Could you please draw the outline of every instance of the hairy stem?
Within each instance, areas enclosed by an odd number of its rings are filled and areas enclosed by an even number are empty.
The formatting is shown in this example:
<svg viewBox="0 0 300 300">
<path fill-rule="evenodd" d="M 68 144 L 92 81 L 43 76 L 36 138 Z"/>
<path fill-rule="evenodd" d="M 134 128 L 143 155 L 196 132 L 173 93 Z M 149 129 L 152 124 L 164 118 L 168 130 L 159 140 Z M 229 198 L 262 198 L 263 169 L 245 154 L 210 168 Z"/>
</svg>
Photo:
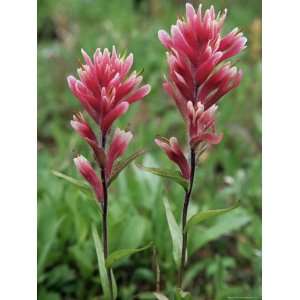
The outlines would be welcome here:
<svg viewBox="0 0 300 300">
<path fill-rule="evenodd" d="M 187 246 L 187 238 L 188 240 L 187 232 L 185 232 L 185 227 L 186 225 L 188 208 L 190 200 L 192 190 L 193 186 L 195 169 L 196 163 L 195 156 L 195 152 L 192 148 L 190 151 L 190 165 L 191 169 L 190 174 L 189 188 L 185 194 L 184 203 L 182 213 L 182 245 L 181 262 L 179 271 L 178 276 L 178 287 L 181 288 L 186 258 Z"/>
<path fill-rule="evenodd" d="M 104 167 L 101 167 L 101 178 L 103 189 L 103 194 L 102 215 L 102 226 L 103 246 L 104 258 L 107 259 L 109 253 L 108 240 L 108 222 L 107 218 L 108 214 L 108 201 L 107 184 L 107 180 L 106 176 L 105 169 Z M 111 274 L 111 269 L 107 269 L 108 274 L 108 278 L 110 291 L 110 296 L 111 300 L 113 299 L 112 279 Z M 104 149 L 105 149 L 106 143 L 106 135 L 104 135 L 103 134 L 101 143 L 103 148 Z"/>
</svg>

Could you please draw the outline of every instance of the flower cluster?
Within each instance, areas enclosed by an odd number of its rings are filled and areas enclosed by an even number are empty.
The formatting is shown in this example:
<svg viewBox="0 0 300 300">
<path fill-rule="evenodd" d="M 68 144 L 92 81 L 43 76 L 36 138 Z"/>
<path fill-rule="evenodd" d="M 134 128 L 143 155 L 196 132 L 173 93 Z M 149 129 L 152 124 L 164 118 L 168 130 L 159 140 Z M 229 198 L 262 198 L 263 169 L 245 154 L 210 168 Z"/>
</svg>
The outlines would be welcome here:
<svg viewBox="0 0 300 300">
<path fill-rule="evenodd" d="M 126 58 L 118 55 L 114 46 L 111 53 L 107 48 L 102 53 L 100 49 L 95 50 L 92 60 L 84 50 L 81 51 L 85 62 L 78 70 L 79 80 L 72 76 L 67 78 L 70 89 L 80 102 L 85 110 L 92 118 L 98 126 L 100 133 L 99 139 L 81 113 L 74 115 L 71 125 L 74 129 L 91 147 L 94 153 L 96 160 L 101 168 L 105 170 L 106 181 L 111 176 L 114 163 L 125 151 L 132 137 L 132 133 L 116 129 L 110 145 L 106 151 L 105 147 L 107 134 L 110 132 L 113 122 L 127 111 L 130 104 L 142 99 L 150 92 L 150 85 L 140 85 L 143 78 L 135 72 L 129 73 L 133 63 L 133 55 L 131 54 Z M 92 187 L 99 201 L 103 201 L 103 187 L 95 172 L 89 162 L 83 156 L 79 156 L 73 160 L 80 173 L 88 182 Z"/>
<path fill-rule="evenodd" d="M 127 111 L 129 105 L 145 97 L 150 91 L 150 85 L 139 86 L 143 78 L 134 71 L 128 76 L 133 63 L 133 56 L 131 53 L 126 59 L 117 54 L 115 47 L 113 47 L 111 55 L 108 49 L 104 49 L 103 54 L 100 49 L 96 50 L 93 56 L 93 61 L 83 49 L 82 54 L 86 64 L 78 69 L 79 80 L 72 76 L 68 77 L 69 86 L 71 90 L 81 103 L 84 108 L 88 113 L 100 127 L 103 134 L 107 133 L 115 120 Z"/>
<path fill-rule="evenodd" d="M 215 133 L 215 113 L 217 109 L 216 103 L 227 93 L 239 85 L 242 77 L 242 71 L 238 69 L 229 62 L 224 61 L 245 49 L 246 39 L 243 35 L 237 28 L 233 30 L 228 34 L 223 37 L 221 33 L 226 16 L 226 10 L 221 14 L 216 15 L 213 6 L 203 13 L 200 5 L 197 12 L 191 4 L 186 3 L 186 18 L 178 19 L 176 25 L 172 26 L 170 35 L 164 30 L 158 31 L 158 36 L 161 42 L 167 50 L 167 61 L 169 70 L 167 79 L 163 84 L 165 91 L 171 96 L 184 119 L 187 125 L 189 142 L 192 149 L 196 149 L 197 145 L 202 142 L 213 144 L 221 142 L 222 136 Z"/>
<path fill-rule="evenodd" d="M 202 14 L 200 4 L 197 14 L 192 5 L 188 3 L 186 5 L 186 20 L 178 20 L 176 25 L 171 26 L 171 37 L 163 30 L 159 31 L 158 35 L 161 42 L 169 51 L 167 55 L 169 70 L 169 79 L 164 85 L 167 92 L 171 95 L 182 112 L 186 110 L 185 106 L 188 101 L 192 101 L 195 105 L 198 101 L 204 105 L 206 109 L 213 105 L 224 95 L 240 84 L 242 73 L 229 63 L 221 66 L 217 69 L 221 62 L 237 54 L 245 47 L 246 39 L 236 28 L 223 38 L 221 32 L 226 15 L 226 11 L 221 15 L 216 16 L 213 6 Z"/>
</svg>

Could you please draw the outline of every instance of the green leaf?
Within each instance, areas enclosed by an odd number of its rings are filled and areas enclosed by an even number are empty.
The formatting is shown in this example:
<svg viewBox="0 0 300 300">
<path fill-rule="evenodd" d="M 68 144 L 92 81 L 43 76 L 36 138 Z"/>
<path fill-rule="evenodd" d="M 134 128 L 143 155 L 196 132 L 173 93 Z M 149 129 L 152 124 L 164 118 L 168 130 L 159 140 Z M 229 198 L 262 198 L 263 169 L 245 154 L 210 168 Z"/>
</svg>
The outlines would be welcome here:
<svg viewBox="0 0 300 300">
<path fill-rule="evenodd" d="M 131 255 L 145 250 L 151 247 L 152 246 L 152 242 L 145 246 L 145 247 L 133 249 L 124 249 L 118 250 L 114 252 L 109 255 L 106 261 L 106 266 L 107 268 L 111 268 L 113 265 L 115 263 L 122 259 Z"/>
<path fill-rule="evenodd" d="M 171 209 L 168 199 L 164 196 L 163 201 L 164 205 L 168 224 L 173 246 L 173 257 L 177 267 L 179 267 L 181 258 L 182 242 L 182 234 L 179 226 L 176 221 Z"/>
<path fill-rule="evenodd" d="M 118 293 L 116 281 L 114 276 L 113 271 L 114 270 L 110 269 L 112 282 L 113 295 L 113 299 L 117 299 Z"/>
<path fill-rule="evenodd" d="M 137 167 L 142 170 L 150 173 L 155 175 L 170 179 L 179 184 L 183 187 L 186 192 L 188 188 L 188 181 L 182 176 L 181 176 L 180 172 L 172 170 L 158 168 L 146 167 L 142 165 L 138 164 L 136 164 Z"/>
<path fill-rule="evenodd" d="M 49 233 L 47 237 L 48 237 L 47 242 L 42 249 L 40 254 L 38 257 L 38 263 L 37 272 L 38 282 L 40 282 L 42 277 L 42 274 L 46 264 L 47 258 L 49 254 L 53 244 L 55 242 L 55 238 L 59 229 L 62 224 L 64 219 L 65 219 L 65 216 L 62 216 L 54 225 L 48 232 Z"/>
<path fill-rule="evenodd" d="M 154 292 L 153 295 L 157 298 L 155 299 L 162 300 L 169 300 L 169 298 L 168 298 L 164 295 L 158 292 Z"/>
<path fill-rule="evenodd" d="M 38 292 L 38 299 L 49 300 L 60 300 L 61 298 L 59 294 L 57 293 L 48 291 L 45 287 L 41 286 L 43 287 L 39 287 Z"/>
<path fill-rule="evenodd" d="M 181 289 L 178 289 L 177 287 L 176 291 L 175 300 L 192 300 L 192 297 L 190 293 L 188 292 L 186 292 Z"/>
<path fill-rule="evenodd" d="M 146 153 L 146 150 L 142 149 L 139 150 L 130 156 L 126 159 L 118 163 L 113 167 L 111 176 L 108 182 L 108 186 L 115 180 L 122 170 L 134 160 L 140 156 Z"/>
<path fill-rule="evenodd" d="M 231 233 L 231 232 L 240 228 L 245 225 L 251 220 L 251 216 L 247 212 L 246 210 L 240 208 L 233 211 L 229 214 L 223 216 L 222 218 L 216 219 L 215 224 L 205 227 L 199 225 L 191 230 L 197 230 L 197 234 L 193 234 L 193 239 L 190 239 L 190 249 L 191 255 L 197 251 L 205 245 L 211 241 L 215 240 L 222 236 L 222 235 Z"/>
<path fill-rule="evenodd" d="M 211 218 L 222 215 L 233 210 L 239 206 L 239 202 L 236 202 L 234 205 L 228 208 L 220 209 L 213 210 L 201 211 L 191 217 L 188 221 L 186 225 L 185 230 L 186 232 L 193 226 Z"/>
<path fill-rule="evenodd" d="M 53 170 L 52 169 L 52 174 L 58 177 L 59 178 L 63 179 L 76 186 L 85 191 L 91 191 L 89 185 L 86 183 L 82 181 L 81 181 L 69 176 L 57 171 Z"/>
<path fill-rule="evenodd" d="M 92 233 L 96 250 L 97 257 L 98 263 L 98 267 L 100 278 L 105 300 L 109 300 L 110 298 L 110 291 L 108 277 L 107 271 L 105 266 L 105 262 L 102 244 L 98 234 L 97 229 L 95 224 L 93 224 L 92 227 Z"/>
<path fill-rule="evenodd" d="M 206 266 L 206 261 L 197 261 L 199 262 L 195 262 L 191 265 L 189 267 L 185 272 L 183 280 L 182 287 L 184 288 L 193 283 L 197 276 L 199 276 L 199 274 Z"/>
<path fill-rule="evenodd" d="M 142 292 L 137 295 L 137 299 L 150 300 L 156 299 L 161 300 L 169 300 L 169 298 L 163 294 L 159 292 Z"/>
</svg>

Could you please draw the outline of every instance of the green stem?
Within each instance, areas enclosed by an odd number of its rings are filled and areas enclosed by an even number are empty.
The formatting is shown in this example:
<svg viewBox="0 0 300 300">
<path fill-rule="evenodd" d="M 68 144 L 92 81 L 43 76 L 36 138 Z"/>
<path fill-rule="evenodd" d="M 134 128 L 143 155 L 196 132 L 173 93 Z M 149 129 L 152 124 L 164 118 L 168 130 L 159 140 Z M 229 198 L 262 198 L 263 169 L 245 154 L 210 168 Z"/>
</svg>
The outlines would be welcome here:
<svg viewBox="0 0 300 300">
<path fill-rule="evenodd" d="M 108 201 L 107 184 L 107 180 L 104 167 L 101 167 L 101 178 L 103 189 L 103 194 L 102 215 L 102 226 L 103 246 L 104 258 L 107 259 L 109 251 L 108 242 L 108 218 L 107 220 L 108 214 Z M 108 279 L 109 283 L 110 295 L 111 300 L 113 300 L 113 292 L 112 283 L 111 270 L 110 268 L 107 270 L 108 274 Z M 103 149 L 105 149 L 106 143 L 106 137 L 104 134 L 102 137 L 102 145 Z"/>
<path fill-rule="evenodd" d="M 181 288 L 186 258 L 187 246 L 187 241 L 188 237 L 185 228 L 187 220 L 187 214 L 192 190 L 193 186 L 195 169 L 196 165 L 195 154 L 195 152 L 192 148 L 190 151 L 190 165 L 191 169 L 190 174 L 189 188 L 185 194 L 184 203 L 182 213 L 182 245 L 181 262 L 179 271 L 178 276 L 178 287 Z"/>
</svg>

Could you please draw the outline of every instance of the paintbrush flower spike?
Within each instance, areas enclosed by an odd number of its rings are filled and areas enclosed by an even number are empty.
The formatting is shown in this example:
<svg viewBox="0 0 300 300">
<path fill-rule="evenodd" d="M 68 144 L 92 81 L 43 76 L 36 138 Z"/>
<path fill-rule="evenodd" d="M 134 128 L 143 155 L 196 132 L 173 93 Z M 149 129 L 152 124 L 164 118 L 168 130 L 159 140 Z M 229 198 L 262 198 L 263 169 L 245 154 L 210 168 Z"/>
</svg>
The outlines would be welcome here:
<svg viewBox="0 0 300 300">
<path fill-rule="evenodd" d="M 180 262 L 177 287 L 181 290 L 187 257 L 188 237 L 187 225 L 188 219 L 188 210 L 194 185 L 195 171 L 201 155 L 207 148 L 209 144 L 219 144 L 223 136 L 216 133 L 216 116 L 217 104 L 221 98 L 239 85 L 243 74 L 229 59 L 238 54 L 246 47 L 246 39 L 240 31 L 236 28 L 224 36 L 222 31 L 227 11 L 216 14 L 213 6 L 203 12 L 200 4 L 197 12 L 191 4 L 186 3 L 186 17 L 177 19 L 176 25 L 171 26 L 170 34 L 163 30 L 158 31 L 158 38 L 167 50 L 167 56 L 168 74 L 165 79 L 163 86 L 168 95 L 173 99 L 185 122 L 189 153 L 188 161 L 181 150 L 175 137 L 169 140 L 164 138 L 154 140 L 156 144 L 163 149 L 169 159 L 177 164 L 181 171 L 182 177 L 188 180 L 188 187 L 185 192 L 182 209 L 181 220 L 182 239 L 180 249 Z M 193 216 L 197 219 L 197 214 Z"/>
<path fill-rule="evenodd" d="M 188 128 L 188 137 L 191 147 L 195 149 L 200 142 L 205 142 L 209 144 L 216 144 L 221 141 L 222 135 L 215 134 L 215 112 L 217 108 L 216 103 L 226 94 L 239 85 L 242 77 L 242 71 L 237 69 L 231 62 L 226 62 L 226 60 L 241 52 L 246 46 L 246 39 L 240 31 L 236 28 L 224 37 L 221 33 L 227 12 L 226 10 L 222 13 L 216 14 L 213 6 L 202 13 L 201 4 L 196 12 L 194 8 L 190 3 L 186 3 L 186 17 L 178 19 L 176 25 L 171 26 L 171 31 L 170 36 L 166 31 L 162 30 L 158 31 L 158 36 L 161 42 L 167 50 L 168 76 L 163 84 L 165 91 L 171 96 L 184 119 Z"/>
<path fill-rule="evenodd" d="M 133 64 L 133 55 L 130 54 L 126 57 L 121 57 L 113 46 L 111 54 L 107 48 L 103 52 L 98 48 L 91 59 L 84 50 L 81 51 L 85 62 L 78 70 L 79 80 L 70 75 L 67 79 L 70 89 L 80 102 L 85 110 L 96 123 L 98 131 L 96 135 L 92 128 L 84 117 L 82 113 L 76 113 L 70 123 L 73 129 L 89 144 L 93 151 L 94 157 L 98 164 L 101 170 L 101 181 L 90 164 L 83 156 L 79 156 L 74 159 L 75 164 L 79 172 L 92 187 L 99 201 L 103 200 L 105 188 L 107 191 L 106 181 L 109 180 L 115 162 L 125 151 L 132 138 L 132 133 L 116 129 L 110 145 L 107 145 L 108 138 L 107 138 L 114 121 L 126 112 L 131 104 L 144 98 L 150 91 L 150 85 L 141 85 L 143 77 L 134 71 L 130 73 L 131 68 Z"/>
<path fill-rule="evenodd" d="M 222 36 L 221 31 L 227 14 L 226 10 L 221 14 L 216 15 L 213 6 L 202 13 L 201 4 L 196 12 L 192 5 L 188 3 L 186 5 L 186 18 L 178 19 L 176 25 L 171 26 L 171 36 L 164 30 L 159 31 L 158 36 L 161 42 L 167 48 L 167 60 L 169 68 L 168 78 L 164 84 L 164 88 L 168 94 L 172 97 L 183 116 L 186 120 L 187 115 L 186 102 L 191 101 L 195 104 L 200 101 L 205 110 L 219 101 L 221 97 L 239 85 L 243 73 L 230 63 L 224 63 L 225 60 L 241 52 L 245 47 L 246 39 L 243 35 L 237 28 L 226 35 Z"/>
<path fill-rule="evenodd" d="M 150 91 L 150 85 L 141 85 L 142 80 L 142 76 L 138 75 L 135 71 L 130 74 L 129 73 L 133 63 L 133 55 L 131 54 L 125 58 L 120 56 L 116 51 L 114 46 L 111 54 L 107 48 L 103 52 L 99 49 L 96 50 L 92 60 L 84 50 L 81 51 L 85 62 L 78 70 L 79 80 L 72 76 L 68 76 L 68 83 L 71 90 L 78 99 L 87 112 L 101 128 L 102 134 L 108 133 L 114 121 L 122 115 L 128 110 L 129 105 L 144 98 Z"/>
</svg>

